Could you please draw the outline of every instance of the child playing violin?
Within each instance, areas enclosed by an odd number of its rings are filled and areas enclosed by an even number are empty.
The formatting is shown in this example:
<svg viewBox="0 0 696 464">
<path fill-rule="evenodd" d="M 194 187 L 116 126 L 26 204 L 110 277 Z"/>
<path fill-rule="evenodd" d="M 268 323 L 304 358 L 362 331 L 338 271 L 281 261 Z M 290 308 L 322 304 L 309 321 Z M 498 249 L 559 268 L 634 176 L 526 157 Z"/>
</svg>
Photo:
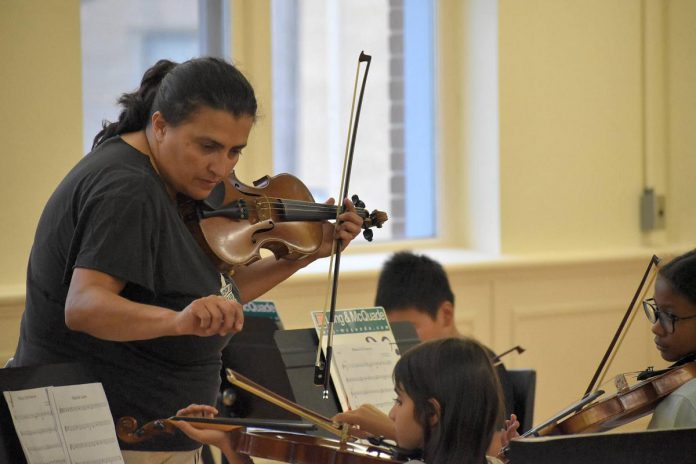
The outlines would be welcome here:
<svg viewBox="0 0 696 464">
<path fill-rule="evenodd" d="M 396 394 L 395 403 L 389 414 L 390 424 L 383 420 L 384 415 L 372 406 L 366 405 L 355 410 L 342 413 L 334 417 L 334 421 L 352 424 L 359 435 L 376 434 L 395 440 L 400 448 L 421 449 L 423 462 L 430 464 L 499 462 L 494 458 L 485 456 L 503 409 L 498 378 L 485 350 L 477 341 L 465 338 L 446 338 L 425 342 L 406 352 L 397 363 L 393 374 Z M 517 427 L 509 426 L 511 433 Z"/>
<path fill-rule="evenodd" d="M 352 434 L 356 436 L 381 435 L 396 442 L 401 448 L 422 450 L 422 462 L 429 464 L 499 463 L 498 459 L 486 456 L 486 451 L 491 441 L 502 410 L 499 382 L 487 353 L 478 342 L 465 338 L 445 338 L 422 343 L 405 353 L 397 363 L 393 373 L 396 394 L 395 403 L 388 417 L 371 406 L 366 406 L 334 416 L 334 421 L 352 424 Z M 184 422 L 175 422 L 176 426 L 193 439 L 219 447 L 227 458 L 236 459 L 227 433 L 213 430 L 199 430 Z M 216 414 L 213 407 L 191 405 L 178 414 Z M 514 432 L 514 427 L 508 427 L 509 434 Z"/>
<path fill-rule="evenodd" d="M 660 269 L 656 280 L 653 298 L 647 299 L 642 304 L 647 317 L 652 324 L 651 332 L 655 335 L 654 342 L 663 359 L 673 362 L 675 366 L 696 360 L 696 249 L 674 259 Z M 655 410 L 648 429 L 688 427 L 696 427 L 696 379 L 692 379 L 663 399 Z"/>
</svg>

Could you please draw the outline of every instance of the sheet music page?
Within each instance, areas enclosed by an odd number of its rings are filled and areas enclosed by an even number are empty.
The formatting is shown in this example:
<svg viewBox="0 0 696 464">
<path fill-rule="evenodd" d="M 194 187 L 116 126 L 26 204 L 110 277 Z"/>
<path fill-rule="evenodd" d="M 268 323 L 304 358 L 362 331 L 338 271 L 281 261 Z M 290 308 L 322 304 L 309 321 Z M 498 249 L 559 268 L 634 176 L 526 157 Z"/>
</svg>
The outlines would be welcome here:
<svg viewBox="0 0 696 464">
<path fill-rule="evenodd" d="M 19 439 L 27 461 L 31 464 L 69 464 L 67 452 L 60 434 L 60 429 L 51 409 L 47 388 L 38 388 L 26 390 L 3 392 L 6 401 Z"/>
<path fill-rule="evenodd" d="M 28 464 L 124 464 L 118 444 L 112 418 L 103 388 L 100 383 L 58 387 L 48 387 L 17 391 L 3 392 Z"/>
<path fill-rule="evenodd" d="M 367 403 L 373 404 L 385 413 L 389 412 L 393 399 L 392 371 L 399 357 L 398 348 L 384 309 L 379 307 L 339 310 L 335 311 L 333 349 L 331 375 L 343 411 L 355 408 Z M 312 318 L 318 333 L 323 322 L 323 311 L 313 311 Z M 322 348 L 326 351 L 326 332 Z"/>
<path fill-rule="evenodd" d="M 392 379 L 392 371 L 398 358 L 389 344 L 385 343 L 367 343 L 360 345 L 354 345 L 350 344 L 334 346 L 334 353 L 338 366 L 337 373 L 341 380 L 349 405 L 354 408 L 364 404 L 372 404 L 387 415 L 393 404 L 394 390 Z"/>
<path fill-rule="evenodd" d="M 50 398 L 64 437 L 71 464 L 123 464 L 124 462 L 119 448 L 112 417 L 102 385 L 97 383 L 57 387 L 52 387 L 48 393 Z"/>
</svg>

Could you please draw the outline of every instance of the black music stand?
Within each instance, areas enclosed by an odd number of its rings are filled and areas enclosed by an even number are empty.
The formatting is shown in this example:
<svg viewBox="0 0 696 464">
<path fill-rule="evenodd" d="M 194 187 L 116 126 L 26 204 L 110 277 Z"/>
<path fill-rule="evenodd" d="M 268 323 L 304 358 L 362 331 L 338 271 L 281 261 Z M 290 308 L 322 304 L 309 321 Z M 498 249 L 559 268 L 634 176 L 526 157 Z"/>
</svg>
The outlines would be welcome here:
<svg viewBox="0 0 696 464">
<path fill-rule="evenodd" d="M 318 339 L 315 329 L 278 330 L 275 334 L 275 341 L 282 356 L 289 381 L 297 403 L 325 417 L 331 417 L 341 411 L 340 403 L 332 386 L 329 400 L 322 399 L 322 387 L 314 385 L 313 381 Z M 391 322 L 391 326 L 400 354 L 420 343 L 414 327 L 411 322 Z M 317 434 L 326 434 L 321 429 Z"/>
<path fill-rule="evenodd" d="M 0 391 L 12 391 L 51 386 L 63 386 L 98 382 L 96 378 L 84 365 L 77 363 L 65 363 L 63 364 L 51 364 L 28 367 L 8 368 L 0 369 Z M 17 436 L 11 416 L 4 395 L 0 395 L 0 463 L 9 463 L 26 464 L 26 459 Z"/>
<path fill-rule="evenodd" d="M 512 464 L 588 464 L 611 464 L 620 463 L 643 464 L 665 463 L 674 464 L 693 464 L 696 460 L 696 428 L 683 429 L 644 431 L 625 433 L 604 433 L 551 437 L 519 439 L 511 442 L 507 457 Z"/>
<path fill-rule="evenodd" d="M 237 396 L 231 405 L 222 405 L 220 410 L 222 415 L 229 417 L 234 417 L 277 420 L 299 420 L 299 417 L 269 402 L 239 388 L 232 386 L 226 378 L 225 367 L 231 369 L 289 400 L 294 401 L 293 392 L 287 376 L 283 360 L 274 340 L 274 334 L 278 329 L 277 323 L 273 319 L 260 317 L 246 317 L 244 325 L 244 329 L 233 337 L 227 346 L 222 352 L 222 361 L 223 365 L 221 389 L 224 398 L 226 391 L 233 392 Z"/>
</svg>

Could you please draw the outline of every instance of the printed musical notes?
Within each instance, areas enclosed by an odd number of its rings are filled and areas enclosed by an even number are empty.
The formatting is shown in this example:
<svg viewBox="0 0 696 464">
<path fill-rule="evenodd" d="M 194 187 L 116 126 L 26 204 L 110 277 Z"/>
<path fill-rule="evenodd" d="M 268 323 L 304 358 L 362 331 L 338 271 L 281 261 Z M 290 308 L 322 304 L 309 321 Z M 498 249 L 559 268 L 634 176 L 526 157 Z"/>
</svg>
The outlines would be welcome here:
<svg viewBox="0 0 696 464">
<path fill-rule="evenodd" d="M 343 411 L 365 404 L 372 404 L 387 414 L 392 406 L 393 392 L 392 371 L 399 357 L 398 349 L 384 309 L 380 307 L 339 310 L 335 313 L 334 337 L 332 367 L 332 379 Z M 312 312 L 313 321 L 318 332 L 323 321 L 323 312 Z"/>
<path fill-rule="evenodd" d="M 58 387 L 47 387 L 28 390 L 4 392 L 19 439 L 29 464 L 123 464 L 123 460 L 118 444 L 111 415 L 103 388 L 99 383 Z"/>
<path fill-rule="evenodd" d="M 337 372 L 341 379 L 349 407 L 357 407 L 363 404 L 371 404 L 387 414 L 391 408 L 394 395 L 392 379 L 392 371 L 398 358 L 388 343 L 365 343 L 360 345 L 350 344 L 336 344 L 334 346 L 334 355 L 338 362 L 338 368 Z"/>
</svg>

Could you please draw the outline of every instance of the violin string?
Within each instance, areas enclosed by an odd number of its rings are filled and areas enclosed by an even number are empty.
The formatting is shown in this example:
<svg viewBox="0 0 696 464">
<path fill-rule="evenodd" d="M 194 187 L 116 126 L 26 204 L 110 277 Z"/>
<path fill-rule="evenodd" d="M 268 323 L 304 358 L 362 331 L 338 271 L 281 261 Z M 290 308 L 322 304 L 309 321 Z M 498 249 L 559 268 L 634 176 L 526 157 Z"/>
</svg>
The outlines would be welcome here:
<svg viewBox="0 0 696 464">
<path fill-rule="evenodd" d="M 317 205 L 310 203 L 304 203 L 306 204 L 292 202 L 290 203 L 279 203 L 275 201 L 267 200 L 262 200 L 257 202 L 257 205 L 259 205 L 273 209 L 280 210 L 288 210 L 311 211 L 318 211 L 332 214 L 336 212 L 336 205 Z M 356 208 L 356 211 L 360 213 L 364 213 L 368 211 L 363 208 Z"/>
<path fill-rule="evenodd" d="M 306 211 L 313 212 L 334 213 L 338 210 L 336 205 L 324 205 L 306 202 L 292 200 L 292 203 L 284 203 L 284 206 L 275 206 L 277 202 L 269 199 L 262 200 L 259 200 L 255 203 L 273 211 L 302 212 Z M 364 208 L 356 208 L 356 212 L 363 217 L 369 215 L 368 210 Z M 282 199 L 276 199 L 280 201 L 285 201 Z"/>
<path fill-rule="evenodd" d="M 616 375 L 621 375 L 628 379 L 636 379 L 640 373 L 640 371 L 631 371 L 627 372 L 623 372 Z M 607 386 L 613 383 L 615 379 L 616 376 L 613 377 L 605 380 L 600 384 L 598 385 L 598 389 L 602 389 Z M 605 389 L 606 392 L 609 389 Z"/>
</svg>

